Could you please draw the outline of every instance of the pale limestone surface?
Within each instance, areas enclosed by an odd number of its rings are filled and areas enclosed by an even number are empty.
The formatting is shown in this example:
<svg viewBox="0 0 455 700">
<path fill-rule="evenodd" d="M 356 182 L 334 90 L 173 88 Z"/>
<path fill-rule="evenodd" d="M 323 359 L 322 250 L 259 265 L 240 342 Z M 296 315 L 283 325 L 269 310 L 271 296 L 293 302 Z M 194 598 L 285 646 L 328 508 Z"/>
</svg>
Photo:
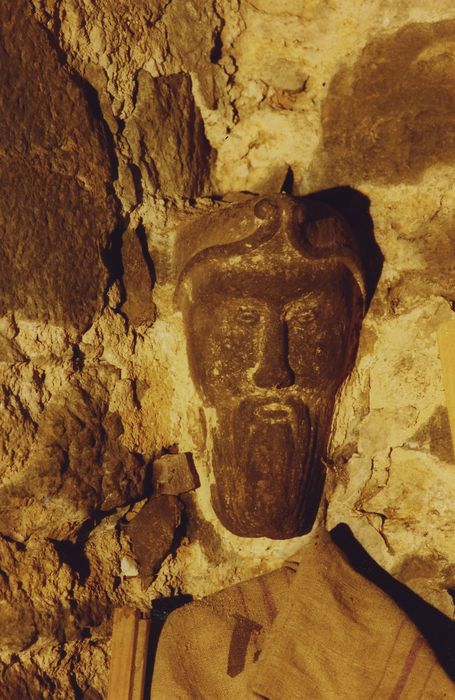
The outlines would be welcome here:
<svg viewBox="0 0 455 700">
<path fill-rule="evenodd" d="M 112 155 L 118 162 L 118 174 L 113 184 L 126 231 L 141 231 L 141 245 L 153 262 L 124 264 L 125 279 L 109 280 L 98 312 L 82 332 L 5 310 L 0 322 L 0 460 L 2 472 L 1 539 L 9 583 L 2 614 L 12 621 L 1 637 L 0 667 L 4 675 L 0 697 L 82 697 L 99 700 L 105 691 L 111 605 L 132 604 L 147 609 L 154 597 L 188 593 L 199 597 L 279 565 L 301 543 L 238 539 L 222 528 L 212 510 L 198 399 L 189 377 L 181 318 L 173 309 L 172 249 L 176 230 L 199 212 L 218 205 L 209 197 L 242 191 L 278 191 L 290 165 L 294 172 L 296 195 L 338 186 L 354 187 L 369 198 L 375 235 L 385 260 L 380 281 L 364 323 L 356 367 L 340 398 L 332 443 L 333 469 L 328 489 L 330 526 L 346 521 L 370 553 L 392 573 L 449 616 L 455 615 L 449 589 L 455 588 L 454 496 L 455 472 L 435 337 L 436 326 L 453 315 L 450 303 L 455 297 L 455 193 L 455 158 L 450 137 L 450 109 L 438 103 L 430 88 L 455 78 L 455 30 L 449 22 L 424 40 L 430 26 L 455 18 L 453 2 L 428 0 L 307 2 L 300 0 L 129 1 L 125 0 L 30 0 L 30 6 L 60 52 L 60 59 L 95 89 L 112 141 Z M 202 484 L 192 497 L 183 499 L 192 525 L 154 577 L 144 582 L 135 574 L 134 551 L 122 525 L 139 513 L 148 495 L 144 482 L 152 459 L 172 445 L 193 454 Z M 369 95 L 359 124 L 372 138 L 356 144 L 357 120 L 351 117 L 353 140 L 338 144 L 337 119 L 349 114 L 350 92 L 370 83 L 362 57 L 367 51 L 391 72 L 402 40 L 393 45 L 395 33 L 417 23 L 418 48 L 411 58 L 429 110 L 440 120 L 420 123 L 412 85 L 401 102 L 392 94 L 393 109 L 381 124 L 375 95 Z M 55 426 L 79 420 L 81 395 L 85 408 L 83 426 L 98 457 L 72 446 L 89 496 L 74 498 L 74 490 L 66 486 L 71 471 L 62 470 L 62 486 L 54 493 L 19 490 L 36 477 L 37 449 L 54 489 L 56 454 L 62 438 Z M 27 581 L 21 590 L 24 625 L 14 638 L 14 598 L 19 579 Z M 413 128 L 420 144 L 433 144 L 435 132 L 444 143 L 444 155 L 412 146 Z M 94 478 L 110 470 L 117 476 L 110 485 Z M 393 82 L 406 84 L 407 70 L 400 66 Z M 109 454 L 123 453 L 118 473 Z M 144 280 L 144 309 L 140 304 L 139 278 Z M 174 147 L 182 124 L 183 148 Z M 382 153 L 396 154 L 396 162 L 384 161 Z M 180 99 L 155 98 L 176 91 Z M 192 133 L 197 157 L 191 158 Z M 151 300 L 151 277 L 157 278 Z"/>
</svg>

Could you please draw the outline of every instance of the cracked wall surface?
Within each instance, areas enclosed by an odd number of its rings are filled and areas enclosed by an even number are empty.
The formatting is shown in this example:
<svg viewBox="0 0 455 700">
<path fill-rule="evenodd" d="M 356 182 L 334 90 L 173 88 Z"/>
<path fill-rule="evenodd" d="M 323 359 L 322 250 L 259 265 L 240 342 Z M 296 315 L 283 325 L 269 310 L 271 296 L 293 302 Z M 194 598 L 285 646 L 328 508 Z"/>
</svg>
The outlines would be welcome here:
<svg viewBox="0 0 455 700">
<path fill-rule="evenodd" d="M 455 79 L 455 10 L 452 2 L 370 0 L 366 3 L 253 0 L 4 0 L 0 8 L 2 124 L 0 128 L 2 255 L 0 261 L 0 590 L 0 698 L 103 698 L 106 691 L 113 606 L 127 604 L 146 610 L 170 597 L 201 596 L 278 566 L 302 542 L 239 539 L 222 528 L 211 508 L 199 401 L 189 376 L 181 317 L 174 310 L 173 242 L 183 226 L 243 192 L 277 192 L 291 166 L 296 195 L 320 191 L 349 217 L 357 213 L 359 230 L 369 222 L 359 211 L 359 192 L 367 206 L 385 263 L 363 326 L 356 366 L 339 399 L 332 438 L 328 525 L 347 521 L 360 541 L 381 565 L 450 617 L 454 617 L 455 563 L 455 469 L 435 334 L 438 324 L 452 317 L 455 294 L 455 234 L 453 87 Z M 200 480 L 200 487 L 156 493 L 153 460 L 190 452 Z"/>
</svg>

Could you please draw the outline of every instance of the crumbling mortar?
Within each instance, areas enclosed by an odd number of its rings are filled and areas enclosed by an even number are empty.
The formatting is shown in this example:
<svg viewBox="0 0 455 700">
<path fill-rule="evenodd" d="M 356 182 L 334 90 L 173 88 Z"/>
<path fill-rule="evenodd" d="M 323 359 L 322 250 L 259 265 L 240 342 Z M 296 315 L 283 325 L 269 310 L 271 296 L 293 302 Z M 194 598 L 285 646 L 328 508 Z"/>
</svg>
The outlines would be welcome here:
<svg viewBox="0 0 455 700">
<path fill-rule="evenodd" d="M 387 519 L 387 516 L 383 513 L 375 511 L 369 511 L 365 509 L 356 506 L 356 510 L 360 515 L 364 515 L 372 528 L 379 534 L 384 543 L 388 553 L 395 556 L 395 551 L 384 532 Z M 375 524 L 374 520 L 372 516 L 376 516 L 381 522 L 379 529 Z"/>
<path fill-rule="evenodd" d="M 75 672 L 74 671 L 75 661 L 71 663 L 71 669 L 68 673 L 68 679 L 71 687 L 74 692 L 74 696 L 75 700 L 83 700 L 84 696 L 84 693 L 82 689 L 78 684 L 76 678 Z"/>
<path fill-rule="evenodd" d="M 392 457 L 392 451 L 397 448 L 391 447 L 390 446 L 387 456 L 387 461 L 385 465 L 386 477 L 385 483 L 384 483 L 382 488 L 386 488 L 389 483 L 391 475 Z"/>
<path fill-rule="evenodd" d="M 215 30 L 213 39 L 213 43 L 212 52 L 216 49 L 218 41 L 219 43 L 220 55 L 218 59 L 215 63 L 219 66 L 219 61 L 221 58 L 223 50 L 222 33 L 226 23 L 224 18 L 218 8 L 217 0 L 212 0 L 212 9 L 215 16 L 219 22 L 219 29 Z M 211 63 L 214 63 L 213 59 Z"/>
<path fill-rule="evenodd" d="M 31 424 L 32 429 L 35 433 L 38 429 L 38 425 L 32 417 L 30 412 L 22 402 L 19 395 L 11 390 L 5 385 L 1 385 L 0 387 L 3 391 L 3 395 L 4 403 L 6 409 L 14 408 L 11 401 L 13 396 L 16 405 L 25 423 Z"/>
<path fill-rule="evenodd" d="M 19 551 L 25 551 L 26 547 L 25 543 L 14 539 L 14 538 L 6 534 L 0 532 L 0 538 L 9 543 L 14 544 Z"/>
<path fill-rule="evenodd" d="M 289 11 L 275 13 L 277 12 L 269 12 L 263 9 L 256 6 L 253 0 L 245 0 L 245 2 L 255 9 L 254 10 L 261 14 L 268 16 L 277 17 L 275 16 L 285 17 L 293 19 L 301 17 L 298 13 L 287 12 Z"/>
<path fill-rule="evenodd" d="M 226 77 L 226 87 L 228 100 L 232 113 L 232 124 L 238 124 L 240 117 L 235 98 L 231 95 L 235 84 L 235 77 L 238 70 L 238 64 L 235 56 L 232 50 L 232 42 L 230 47 L 226 47 L 222 41 L 222 33 L 226 23 L 222 11 L 218 6 L 218 0 L 212 0 L 212 5 L 214 13 L 220 22 L 220 37 L 222 44 L 222 56 L 224 52 L 231 60 L 233 68 L 232 72 L 228 71 L 222 60 L 218 60 L 217 64 L 223 71 Z M 235 38 L 237 41 L 246 30 L 246 24 L 240 12 L 240 3 L 238 3 L 239 17 L 239 29 Z M 228 125 L 227 134 L 231 129 Z"/>
<path fill-rule="evenodd" d="M 140 149 L 139 164 L 141 163 L 146 170 L 151 180 L 155 182 L 154 191 L 155 195 L 161 188 L 159 173 L 154 161 L 150 156 L 147 149 L 143 136 L 141 135 L 139 142 Z"/>
<path fill-rule="evenodd" d="M 160 13 L 155 20 L 156 21 L 149 20 L 150 22 L 150 26 L 156 27 L 158 25 L 162 22 L 165 16 L 170 5 L 172 4 L 173 0 L 168 0 L 164 5 Z"/>
<path fill-rule="evenodd" d="M 356 503 L 361 504 L 364 499 L 369 500 L 373 498 L 385 488 L 390 481 L 391 457 L 394 447 L 389 447 L 386 457 L 386 460 L 384 464 L 381 463 L 381 467 L 384 467 L 386 476 L 384 483 L 376 483 L 376 486 L 372 483 L 377 471 L 375 459 L 374 456 L 371 460 L 370 465 L 370 474 L 362 489 L 361 493 Z"/>
</svg>

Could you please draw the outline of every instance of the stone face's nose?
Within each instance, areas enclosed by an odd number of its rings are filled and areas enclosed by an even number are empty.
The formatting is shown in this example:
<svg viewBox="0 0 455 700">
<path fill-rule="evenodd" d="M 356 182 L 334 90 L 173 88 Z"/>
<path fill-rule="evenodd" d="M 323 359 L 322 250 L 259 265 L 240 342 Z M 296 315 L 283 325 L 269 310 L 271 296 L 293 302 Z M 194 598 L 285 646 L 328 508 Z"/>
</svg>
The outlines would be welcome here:
<svg viewBox="0 0 455 700">
<path fill-rule="evenodd" d="M 256 386 L 263 388 L 285 388 L 294 384 L 295 380 L 294 374 L 288 363 L 288 335 L 286 323 L 280 318 L 278 314 L 274 314 L 268 320 L 266 324 L 263 342 L 262 353 L 260 360 L 259 366 L 253 377 Z"/>
</svg>

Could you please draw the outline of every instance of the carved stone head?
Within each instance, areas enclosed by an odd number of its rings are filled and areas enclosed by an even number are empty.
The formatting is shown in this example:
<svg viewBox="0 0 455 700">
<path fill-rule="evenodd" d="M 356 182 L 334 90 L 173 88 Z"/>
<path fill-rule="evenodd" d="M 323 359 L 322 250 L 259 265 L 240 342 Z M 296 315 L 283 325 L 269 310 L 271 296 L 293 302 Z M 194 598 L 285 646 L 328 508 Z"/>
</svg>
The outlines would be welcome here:
<svg viewBox="0 0 455 700">
<path fill-rule="evenodd" d="M 176 265 L 180 272 L 175 300 L 183 313 L 191 373 L 205 406 L 215 410 L 217 422 L 210 440 L 215 483 L 212 489 L 212 503 L 221 522 L 237 536 L 287 538 L 307 533 L 313 525 L 324 482 L 324 458 L 328 442 L 336 393 L 353 365 L 363 310 L 363 274 L 353 235 L 345 221 L 333 210 L 309 199 L 276 195 L 251 198 L 200 218 L 181 233 L 176 250 Z"/>
</svg>

